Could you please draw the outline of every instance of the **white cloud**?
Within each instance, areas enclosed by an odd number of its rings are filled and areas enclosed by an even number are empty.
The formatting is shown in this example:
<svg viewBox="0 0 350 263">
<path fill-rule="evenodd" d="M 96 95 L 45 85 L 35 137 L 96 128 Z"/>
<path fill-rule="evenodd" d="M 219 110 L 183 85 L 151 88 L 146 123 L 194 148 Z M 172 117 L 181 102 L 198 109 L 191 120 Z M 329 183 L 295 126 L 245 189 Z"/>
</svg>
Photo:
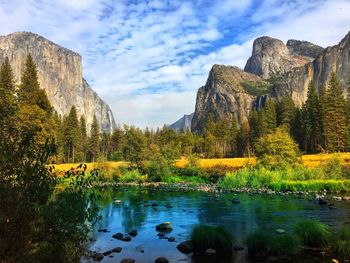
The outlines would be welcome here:
<svg viewBox="0 0 350 263">
<path fill-rule="evenodd" d="M 181 1 L 152 0 L 148 1 L 76 0 L 43 1 L 39 0 L 0 0 L 0 34 L 6 34 L 16 31 L 33 31 L 63 46 L 78 52 L 82 55 L 84 76 L 105 101 L 109 103 L 115 115 L 117 122 L 134 124 L 141 126 L 160 126 L 164 123 L 171 123 L 184 114 L 193 112 L 197 89 L 205 83 L 208 72 L 213 64 L 225 64 L 236 65 L 243 68 L 251 52 L 251 46 L 254 38 L 263 35 L 269 35 L 285 41 L 290 38 L 308 40 L 324 46 L 334 45 L 349 31 L 350 17 L 346 11 L 350 10 L 350 1 L 342 0 L 289 1 L 283 0 L 251 0 L 237 1 L 229 0 L 211 1 L 207 0 Z"/>
</svg>

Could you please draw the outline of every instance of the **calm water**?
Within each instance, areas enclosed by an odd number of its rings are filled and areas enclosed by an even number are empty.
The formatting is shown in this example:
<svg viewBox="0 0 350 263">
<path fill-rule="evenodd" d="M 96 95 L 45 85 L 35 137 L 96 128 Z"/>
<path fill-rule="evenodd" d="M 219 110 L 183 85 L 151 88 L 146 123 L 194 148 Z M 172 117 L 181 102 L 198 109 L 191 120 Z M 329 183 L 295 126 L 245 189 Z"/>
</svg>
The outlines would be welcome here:
<svg viewBox="0 0 350 263">
<path fill-rule="evenodd" d="M 119 262 L 123 258 L 132 258 L 139 262 L 153 262 L 158 257 L 162 256 L 168 258 L 170 262 L 194 262 L 188 257 L 178 251 L 176 247 L 179 243 L 188 239 L 192 227 L 198 224 L 224 225 L 234 234 L 236 240 L 235 244 L 245 247 L 244 240 L 248 234 L 258 229 L 274 232 L 278 227 L 289 231 L 293 222 L 301 218 L 317 218 L 322 222 L 336 227 L 342 224 L 350 224 L 350 205 L 346 202 L 336 203 L 336 209 L 330 209 L 326 206 L 321 206 L 316 203 L 305 198 L 258 195 L 250 196 L 246 194 L 222 194 L 217 201 L 214 194 L 197 192 L 166 191 L 136 188 L 122 188 L 104 190 L 99 201 L 101 219 L 93 233 L 94 241 L 90 244 L 90 249 L 101 253 L 116 247 L 123 247 L 122 253 L 113 253 L 114 258 L 105 257 L 102 262 Z M 165 239 L 159 239 L 155 226 L 166 221 L 172 222 L 173 231 L 166 235 L 176 237 L 176 242 L 170 242 Z M 137 229 L 138 235 L 129 242 L 120 241 L 112 238 L 113 233 L 127 233 L 133 229 Z M 240 252 L 232 259 L 215 260 L 215 262 L 246 262 L 244 252 Z M 231 203 L 232 198 L 240 198 L 240 204 Z M 145 206 L 146 201 L 150 204 L 155 203 L 159 206 Z M 97 230 L 104 228 L 111 232 L 104 233 Z M 115 199 L 122 200 L 121 204 L 114 204 Z M 173 208 L 166 208 L 164 204 L 172 204 Z"/>
</svg>

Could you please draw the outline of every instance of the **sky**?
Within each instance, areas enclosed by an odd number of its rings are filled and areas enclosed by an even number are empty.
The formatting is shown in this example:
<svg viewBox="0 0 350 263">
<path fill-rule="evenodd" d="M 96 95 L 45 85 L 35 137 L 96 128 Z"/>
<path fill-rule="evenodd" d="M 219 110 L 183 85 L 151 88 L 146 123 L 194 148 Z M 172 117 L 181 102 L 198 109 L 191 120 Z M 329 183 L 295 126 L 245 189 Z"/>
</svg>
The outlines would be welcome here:
<svg viewBox="0 0 350 263">
<path fill-rule="evenodd" d="M 286 41 L 290 39 L 306 40 L 325 47 L 337 44 L 350 30 L 350 0 L 187 0 L 151 0 L 147 1 L 113 0 L 0 0 L 0 36 L 19 31 L 29 31 L 40 35 L 58 44 L 81 54 L 83 62 L 83 76 L 104 101 L 110 105 L 117 123 L 125 123 L 142 127 L 155 127 L 174 122 L 185 114 L 194 113 L 197 89 L 205 84 L 209 71 L 213 64 L 234 65 L 243 68 L 251 52 L 253 40 L 260 36 L 266 35 Z"/>
</svg>

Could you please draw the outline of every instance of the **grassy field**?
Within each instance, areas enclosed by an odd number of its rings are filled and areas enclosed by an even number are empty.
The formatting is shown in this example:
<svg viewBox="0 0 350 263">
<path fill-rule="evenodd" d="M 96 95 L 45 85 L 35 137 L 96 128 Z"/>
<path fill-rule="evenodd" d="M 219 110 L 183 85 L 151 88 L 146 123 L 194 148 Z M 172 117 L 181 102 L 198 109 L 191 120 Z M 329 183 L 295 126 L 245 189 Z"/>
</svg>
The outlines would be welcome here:
<svg viewBox="0 0 350 263">
<path fill-rule="evenodd" d="M 334 153 L 330 154 L 325 154 L 303 155 L 302 158 L 302 162 L 304 166 L 309 167 L 316 167 L 321 165 L 325 163 L 329 160 L 333 158 L 338 158 L 342 165 L 350 166 L 350 153 Z M 200 159 L 199 164 L 201 168 L 209 168 L 215 166 L 228 166 L 234 168 L 240 168 L 250 164 L 254 165 L 256 162 L 255 158 L 231 158 L 209 159 Z M 86 169 L 90 170 L 94 168 L 115 168 L 122 165 L 124 165 L 127 163 L 122 161 L 116 162 L 109 161 L 102 163 L 87 163 L 88 168 Z M 55 165 L 55 170 L 60 171 L 66 171 L 72 168 L 74 168 L 79 164 L 69 163 L 64 164 L 59 164 Z M 176 162 L 176 166 L 181 167 L 185 166 L 187 164 L 187 160 L 184 157 Z"/>
</svg>

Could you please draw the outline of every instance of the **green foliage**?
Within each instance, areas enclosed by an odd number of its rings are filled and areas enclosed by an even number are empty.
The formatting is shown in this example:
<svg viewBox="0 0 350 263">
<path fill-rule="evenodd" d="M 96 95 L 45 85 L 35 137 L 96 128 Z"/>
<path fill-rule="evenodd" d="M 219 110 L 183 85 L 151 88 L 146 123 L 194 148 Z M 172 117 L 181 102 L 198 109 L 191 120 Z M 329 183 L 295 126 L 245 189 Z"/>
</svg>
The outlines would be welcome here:
<svg viewBox="0 0 350 263">
<path fill-rule="evenodd" d="M 332 235 L 332 233 L 330 229 L 327 225 L 323 224 L 316 220 L 307 219 L 297 222 L 294 226 L 294 231 L 298 237 L 300 237 L 301 240 L 303 245 L 311 247 L 323 248 L 328 246 L 330 243 Z"/>
<path fill-rule="evenodd" d="M 338 230 L 334 237 L 334 239 L 332 243 L 332 247 L 336 255 L 340 257 L 345 261 L 345 259 L 350 257 L 350 229 L 348 226 L 344 226 Z"/>
<path fill-rule="evenodd" d="M 133 127 L 124 126 L 125 132 L 125 143 L 123 146 L 123 152 L 125 159 L 125 160 L 130 161 L 132 165 L 134 165 L 138 167 L 142 167 L 142 163 L 145 159 L 146 139 L 141 130 L 132 126 Z"/>
<path fill-rule="evenodd" d="M 269 234 L 265 232 L 261 231 L 256 232 L 249 235 L 246 242 L 248 247 L 248 251 L 249 255 L 254 256 L 258 256 L 265 257 L 269 255 L 282 256 L 293 256 L 298 254 L 300 250 L 300 243 L 298 239 L 293 235 L 289 234 L 277 235 Z"/>
<path fill-rule="evenodd" d="M 260 81 L 246 81 L 241 83 L 241 85 L 245 92 L 254 96 L 258 96 L 263 95 L 269 93 L 270 90 L 272 86 L 268 83 L 269 82 L 258 80 Z"/>
<path fill-rule="evenodd" d="M 122 183 L 142 183 L 146 181 L 147 180 L 147 176 L 143 176 L 137 169 L 132 169 L 134 170 L 128 170 L 123 173 L 118 177 L 118 181 Z"/>
<path fill-rule="evenodd" d="M 293 166 L 299 163 L 299 158 L 298 148 L 296 144 L 287 132 L 283 128 L 278 128 L 276 131 L 265 136 L 260 138 L 256 144 L 256 155 L 258 163 L 264 166 L 269 167 L 278 167 L 285 168 L 283 167 Z"/>
<path fill-rule="evenodd" d="M 327 150 L 332 151 L 343 151 L 345 144 L 346 119 L 345 110 L 345 100 L 341 86 L 339 80 L 334 72 L 333 72 L 329 81 L 325 96 L 324 115 L 324 123 L 326 146 Z"/>
<path fill-rule="evenodd" d="M 192 229 L 190 240 L 194 251 L 200 252 L 204 252 L 206 249 L 211 248 L 215 249 L 218 253 L 225 254 L 232 254 L 232 248 L 234 239 L 231 233 L 226 229 L 222 227 L 211 226 L 203 225 L 198 225 Z"/>
<path fill-rule="evenodd" d="M 100 151 L 99 146 L 100 148 L 100 131 L 99 126 L 97 122 L 96 116 L 94 114 L 93 121 L 91 127 L 91 132 L 89 140 L 89 150 L 90 160 L 93 162 L 97 161 Z"/>
</svg>

